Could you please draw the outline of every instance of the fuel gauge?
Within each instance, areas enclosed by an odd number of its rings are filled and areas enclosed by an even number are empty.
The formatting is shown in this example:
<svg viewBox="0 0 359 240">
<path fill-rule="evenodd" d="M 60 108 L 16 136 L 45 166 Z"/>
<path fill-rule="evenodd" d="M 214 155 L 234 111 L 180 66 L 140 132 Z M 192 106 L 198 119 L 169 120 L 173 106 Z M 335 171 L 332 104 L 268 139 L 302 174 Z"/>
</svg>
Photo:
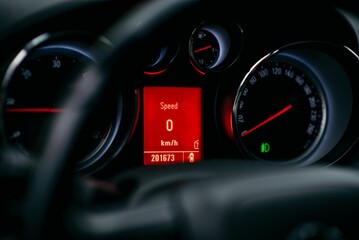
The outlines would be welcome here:
<svg viewBox="0 0 359 240">
<path fill-rule="evenodd" d="M 211 71 L 222 70 L 232 64 L 239 55 L 242 41 L 242 32 L 238 25 L 234 24 L 208 24 L 206 23 L 201 25 L 192 33 L 189 45 L 189 52 L 192 64 L 198 70 L 206 72 Z"/>
<path fill-rule="evenodd" d="M 205 28 L 201 28 L 193 37 L 191 47 L 192 57 L 195 62 L 200 66 L 204 68 L 211 68 L 215 67 L 223 61 L 223 54 L 221 50 L 220 43 L 215 34 L 210 31 L 210 29 Z M 223 49 L 227 49 L 223 45 Z M 228 43 L 228 38 L 227 41 Z"/>
</svg>

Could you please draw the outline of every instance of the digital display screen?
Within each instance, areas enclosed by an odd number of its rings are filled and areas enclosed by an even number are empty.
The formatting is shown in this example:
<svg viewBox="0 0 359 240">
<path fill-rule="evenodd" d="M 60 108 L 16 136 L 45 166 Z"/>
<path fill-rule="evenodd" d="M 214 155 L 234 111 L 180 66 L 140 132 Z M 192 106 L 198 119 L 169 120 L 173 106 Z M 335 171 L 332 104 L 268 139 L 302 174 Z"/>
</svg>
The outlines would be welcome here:
<svg viewBox="0 0 359 240">
<path fill-rule="evenodd" d="M 201 88 L 193 87 L 144 87 L 143 91 L 144 135 L 144 165 L 155 165 L 177 163 L 192 163 L 201 160 L 202 156 L 202 92 Z"/>
</svg>

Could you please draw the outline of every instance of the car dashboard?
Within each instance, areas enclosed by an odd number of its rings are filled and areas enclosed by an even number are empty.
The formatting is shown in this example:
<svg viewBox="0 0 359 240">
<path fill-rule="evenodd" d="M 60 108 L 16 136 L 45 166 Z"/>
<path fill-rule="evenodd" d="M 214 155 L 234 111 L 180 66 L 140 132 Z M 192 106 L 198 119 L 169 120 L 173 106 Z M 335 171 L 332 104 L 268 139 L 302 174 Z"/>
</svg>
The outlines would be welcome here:
<svg viewBox="0 0 359 240">
<path fill-rule="evenodd" d="M 159 165 L 226 159 L 264 161 L 275 164 L 301 166 L 320 163 L 325 165 L 350 163 L 356 154 L 357 131 L 355 122 L 357 118 L 357 74 L 356 70 L 358 47 L 357 35 L 350 19 L 354 19 L 353 15 L 340 7 L 326 6 L 310 7 L 300 4 L 293 6 L 285 5 L 280 9 L 267 3 L 260 7 L 254 4 L 238 8 L 208 4 L 195 9 L 187 16 L 181 16 L 162 27 L 150 36 L 138 51 L 129 52 L 126 57 L 133 63 L 133 69 L 114 70 L 111 76 L 114 80 L 129 83 L 126 90 L 107 94 L 106 98 L 88 117 L 73 158 L 78 172 L 87 174 L 110 175 L 138 166 Z M 37 142 L 42 140 L 41 136 L 46 120 L 63 111 L 56 102 L 71 84 L 71 73 L 89 63 L 99 61 L 89 47 L 99 38 L 105 52 L 112 48 L 112 36 L 106 36 L 105 30 L 118 15 L 134 4 L 106 1 L 83 4 L 68 4 L 72 11 L 64 11 L 55 5 L 49 10 L 54 15 L 34 13 L 23 19 L 18 15 L 13 27 L 3 26 L 1 63 L 2 69 L 2 136 L 4 144 L 10 145 L 26 156 L 36 156 Z M 87 74 L 85 70 L 80 70 L 83 77 Z M 127 60 L 121 59 L 115 65 Z"/>
<path fill-rule="evenodd" d="M 0 3 L 0 114 L 1 151 L 6 154 L 10 151 L 23 165 L 26 182 L 30 172 L 46 158 L 49 162 L 42 165 L 42 174 L 56 178 L 57 157 L 71 165 L 70 175 L 86 179 L 79 199 L 85 202 L 107 203 L 114 200 L 131 206 L 150 198 L 164 187 L 176 187 L 189 181 L 213 174 L 232 173 L 238 164 L 258 163 L 258 172 L 275 167 L 283 167 L 289 171 L 313 166 L 325 169 L 333 166 L 357 171 L 358 162 L 359 60 L 359 12 L 350 1 L 321 1 L 314 5 L 307 1 L 233 3 L 229 1 L 199 1 L 183 0 L 163 1 L 169 10 L 165 12 L 149 7 L 146 1 L 67 1 L 63 0 L 41 1 L 14 0 Z M 81 105 L 82 94 L 96 92 L 85 104 Z M 65 124 L 80 113 L 82 120 L 77 124 Z M 246 167 L 240 167 L 236 177 L 247 177 Z M 13 230 L 12 221 L 5 225 L 4 235 Z M 63 128 L 53 125 L 64 114 Z M 216 165 L 196 172 L 197 167 L 212 163 Z M 33 213 L 24 216 L 30 229 Z M 36 207 L 29 204 L 28 211 L 36 211 Z M 140 11 L 136 18 L 130 18 L 136 10 Z M 157 180 L 159 175 L 167 179 L 163 182 Z M 24 175 L 20 169 L 14 176 Z M 49 180 L 48 189 L 55 188 Z M 31 188 L 35 193 L 40 188 Z M 161 15 L 156 21 L 158 11 Z M 217 239 L 208 235 L 208 239 Z"/>
</svg>

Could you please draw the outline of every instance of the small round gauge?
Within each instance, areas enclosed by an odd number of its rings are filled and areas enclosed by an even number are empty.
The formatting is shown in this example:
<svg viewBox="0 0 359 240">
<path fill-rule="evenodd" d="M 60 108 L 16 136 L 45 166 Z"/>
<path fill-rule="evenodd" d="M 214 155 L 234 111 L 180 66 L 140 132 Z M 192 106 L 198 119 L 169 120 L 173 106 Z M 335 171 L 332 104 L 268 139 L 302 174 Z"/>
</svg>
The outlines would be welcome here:
<svg viewBox="0 0 359 240">
<path fill-rule="evenodd" d="M 13 146 L 20 152 L 30 157 L 36 156 L 37 149 L 46 125 L 52 117 L 66 109 L 59 108 L 59 99 L 65 93 L 71 82 L 75 73 L 86 79 L 86 74 L 85 66 L 95 61 L 81 46 L 69 42 L 46 44 L 43 46 L 35 48 L 23 56 L 21 52 L 11 66 L 5 77 L 3 85 L 3 130 L 5 134 L 5 142 Z M 86 170 L 99 161 L 111 144 L 119 127 L 119 119 L 121 101 L 118 98 L 115 104 L 108 100 L 104 100 L 103 104 L 91 113 L 88 120 L 82 130 L 78 144 L 73 156 L 77 164 L 77 170 Z"/>
<path fill-rule="evenodd" d="M 190 56 L 191 60 L 199 70 L 211 71 L 223 69 L 231 65 L 238 56 L 241 48 L 242 40 L 242 31 L 237 25 L 227 24 L 209 24 L 205 23 L 196 29 L 192 34 L 189 45 Z"/>
<path fill-rule="evenodd" d="M 216 66 L 223 61 L 223 54 L 220 46 L 219 41 L 214 33 L 212 33 L 210 29 L 205 27 L 200 29 L 192 39 L 192 48 L 193 58 L 200 67 L 207 68 L 217 67 Z M 224 46 L 221 47 L 225 49 Z M 228 39 L 226 39 L 228 43 Z"/>
<path fill-rule="evenodd" d="M 331 56 L 319 50 L 301 48 L 295 49 L 294 45 L 292 50 L 290 47 L 278 50 L 260 60 L 245 77 L 238 89 L 233 108 L 233 123 L 234 135 L 238 146 L 252 158 L 280 163 L 308 164 L 324 157 L 339 141 L 344 134 L 350 120 L 352 100 L 350 81 L 342 66 Z M 338 84 L 337 79 L 342 79 L 341 84 Z"/>
</svg>

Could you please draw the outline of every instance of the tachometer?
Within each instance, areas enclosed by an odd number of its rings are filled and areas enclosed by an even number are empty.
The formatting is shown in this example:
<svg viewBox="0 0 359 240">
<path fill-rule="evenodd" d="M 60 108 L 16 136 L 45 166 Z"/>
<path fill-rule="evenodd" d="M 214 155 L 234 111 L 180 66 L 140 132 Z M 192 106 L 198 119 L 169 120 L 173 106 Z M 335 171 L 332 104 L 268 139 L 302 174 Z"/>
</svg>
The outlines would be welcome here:
<svg viewBox="0 0 359 240">
<path fill-rule="evenodd" d="M 23 50 L 12 63 L 5 77 L 3 84 L 3 128 L 6 143 L 11 145 L 20 152 L 25 155 L 31 157 L 36 156 L 36 152 L 43 132 L 47 130 L 45 127 L 49 120 L 57 114 L 66 110 L 59 107 L 59 100 L 63 94 L 65 94 L 71 84 L 75 73 L 80 75 L 85 79 L 87 73 L 85 69 L 86 65 L 95 61 L 93 57 L 84 50 L 83 46 L 71 41 L 65 42 L 49 43 L 34 47 L 27 51 Z M 121 100 L 118 97 L 114 100 L 106 100 L 96 109 L 91 114 L 88 120 L 82 130 L 80 136 L 73 158 L 75 159 L 78 170 L 88 170 L 100 161 L 114 140 L 120 124 L 121 104 Z"/>
</svg>

